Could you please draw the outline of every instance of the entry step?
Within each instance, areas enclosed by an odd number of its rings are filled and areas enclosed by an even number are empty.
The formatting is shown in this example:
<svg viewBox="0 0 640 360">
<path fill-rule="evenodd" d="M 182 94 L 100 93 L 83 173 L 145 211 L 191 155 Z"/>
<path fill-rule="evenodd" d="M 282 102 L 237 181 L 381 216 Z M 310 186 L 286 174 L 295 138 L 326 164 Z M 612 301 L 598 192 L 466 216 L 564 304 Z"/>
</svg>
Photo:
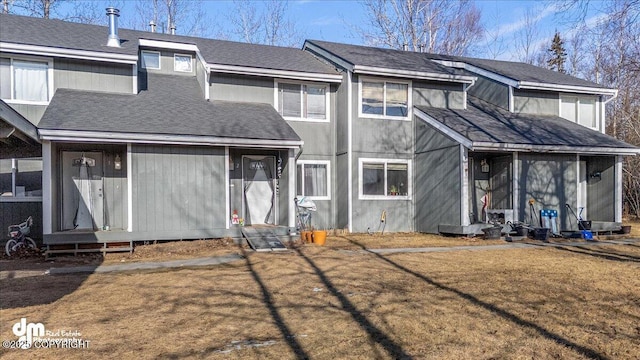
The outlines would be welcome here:
<svg viewBox="0 0 640 360">
<path fill-rule="evenodd" d="M 267 227 L 263 228 L 251 227 L 242 227 L 242 233 L 253 250 L 258 251 L 280 251 L 287 250 L 286 246 L 278 239 L 273 230 Z"/>
</svg>

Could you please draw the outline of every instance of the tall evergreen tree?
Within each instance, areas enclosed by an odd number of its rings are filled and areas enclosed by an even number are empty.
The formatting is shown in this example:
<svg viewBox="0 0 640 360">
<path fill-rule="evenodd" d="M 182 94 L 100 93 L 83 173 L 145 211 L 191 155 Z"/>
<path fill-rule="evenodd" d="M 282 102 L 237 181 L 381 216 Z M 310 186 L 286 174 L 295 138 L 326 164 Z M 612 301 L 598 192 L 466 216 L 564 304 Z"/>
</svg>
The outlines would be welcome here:
<svg viewBox="0 0 640 360">
<path fill-rule="evenodd" d="M 551 47 L 547 50 L 550 55 L 547 65 L 549 69 L 557 71 L 561 73 L 565 73 L 566 71 L 564 65 L 566 60 L 567 54 L 564 47 L 564 41 L 560 38 L 560 34 L 557 30 L 552 41 Z"/>
</svg>

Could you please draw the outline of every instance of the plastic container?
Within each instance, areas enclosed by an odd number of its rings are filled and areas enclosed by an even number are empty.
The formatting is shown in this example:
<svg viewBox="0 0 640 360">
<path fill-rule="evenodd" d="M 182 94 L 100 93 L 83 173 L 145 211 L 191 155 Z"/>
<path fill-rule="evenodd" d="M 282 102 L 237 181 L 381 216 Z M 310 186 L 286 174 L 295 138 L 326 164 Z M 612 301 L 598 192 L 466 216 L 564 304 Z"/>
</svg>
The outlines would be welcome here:
<svg viewBox="0 0 640 360">
<path fill-rule="evenodd" d="M 495 227 L 483 228 L 482 230 L 484 233 L 484 237 L 486 240 L 499 239 L 501 235 L 502 227 L 497 226 Z"/>
<path fill-rule="evenodd" d="M 591 220 L 581 220 L 580 223 L 580 229 L 578 230 L 591 230 L 592 223 Z"/>
<path fill-rule="evenodd" d="M 535 228 L 533 232 L 534 238 L 536 240 L 538 240 L 547 241 L 549 236 L 549 228 Z"/>
<path fill-rule="evenodd" d="M 624 225 L 626 226 L 622 226 L 619 232 L 621 234 L 630 234 L 631 230 L 631 226 L 629 225 Z"/>
<path fill-rule="evenodd" d="M 310 243 L 312 242 L 312 233 L 313 232 L 304 230 L 305 231 L 301 231 L 301 240 L 305 242 Z"/>
<path fill-rule="evenodd" d="M 320 246 L 324 246 L 326 241 L 327 234 L 327 230 L 314 230 L 313 233 L 313 243 Z"/>
</svg>

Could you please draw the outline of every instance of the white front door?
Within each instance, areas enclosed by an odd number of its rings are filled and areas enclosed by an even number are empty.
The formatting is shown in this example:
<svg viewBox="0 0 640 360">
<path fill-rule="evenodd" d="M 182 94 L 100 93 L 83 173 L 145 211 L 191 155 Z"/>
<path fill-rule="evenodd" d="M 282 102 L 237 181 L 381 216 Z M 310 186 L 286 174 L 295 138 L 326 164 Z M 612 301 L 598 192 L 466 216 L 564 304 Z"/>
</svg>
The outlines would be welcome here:
<svg viewBox="0 0 640 360">
<path fill-rule="evenodd" d="M 245 225 L 275 224 L 276 201 L 275 192 L 275 156 L 262 156 L 252 155 L 242 157 L 244 200 L 243 198 L 244 217 Z"/>
<path fill-rule="evenodd" d="M 103 194 L 103 164 L 101 152 L 86 152 L 64 151 L 62 157 L 62 230 L 82 229 L 89 230 L 101 229 L 104 223 Z"/>
</svg>

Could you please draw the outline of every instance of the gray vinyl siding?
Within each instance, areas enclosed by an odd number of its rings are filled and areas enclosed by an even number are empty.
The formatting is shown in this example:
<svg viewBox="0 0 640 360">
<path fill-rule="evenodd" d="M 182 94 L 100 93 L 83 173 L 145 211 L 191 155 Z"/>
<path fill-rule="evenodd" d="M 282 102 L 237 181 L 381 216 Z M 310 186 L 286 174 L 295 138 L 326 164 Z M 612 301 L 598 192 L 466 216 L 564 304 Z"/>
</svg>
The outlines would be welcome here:
<svg viewBox="0 0 640 360">
<path fill-rule="evenodd" d="M 462 84 L 445 83 L 432 81 L 418 81 L 414 80 L 412 83 L 413 91 L 413 105 L 421 105 L 439 108 L 464 109 L 465 103 L 464 93 Z"/>
<path fill-rule="evenodd" d="M 71 59 L 54 59 L 54 89 L 63 88 L 81 90 L 131 94 L 133 90 L 132 69 L 132 65 L 107 63 L 92 61 L 87 61 Z"/>
<path fill-rule="evenodd" d="M 336 156 L 335 167 L 336 180 L 332 185 L 334 192 L 333 202 L 336 209 L 336 220 L 335 227 L 340 229 L 347 228 L 348 224 L 348 178 L 348 155 L 345 153 Z"/>
<path fill-rule="evenodd" d="M 553 115 L 558 116 L 559 112 L 559 94 L 556 92 L 527 90 L 520 90 L 514 89 L 514 112 L 517 113 L 536 114 L 541 115 Z"/>
<path fill-rule="evenodd" d="M 461 182 L 460 145 L 421 120 L 416 119 L 416 149 L 414 169 L 415 217 L 415 227 L 417 232 L 438 233 L 438 225 L 460 225 L 461 213 Z"/>
<path fill-rule="evenodd" d="M 528 222 L 530 218 L 529 200 L 534 198 L 535 218 L 539 219 L 541 209 L 552 209 L 559 211 L 559 223 L 560 229 L 566 229 L 575 228 L 575 221 L 568 212 L 565 206 L 567 203 L 575 210 L 577 198 L 577 167 L 575 155 L 564 155 L 532 154 L 520 153 L 515 171 L 518 172 L 519 185 L 519 220 Z"/>
<path fill-rule="evenodd" d="M 41 200 L 33 200 L 35 201 L 23 202 L 12 202 L 4 201 L 0 202 L 0 229 L 2 229 L 2 238 L 7 240 L 7 230 L 10 225 L 15 225 L 24 222 L 31 215 L 33 219 L 33 226 L 29 235 L 32 238 L 37 241 L 42 239 L 42 213 L 43 209 Z M 2 251 L 4 252 L 4 247 L 2 247 Z"/>
<path fill-rule="evenodd" d="M 39 123 L 48 105 L 39 105 L 17 104 L 9 103 L 9 105 L 21 115 L 32 123 L 37 126 Z"/>
<path fill-rule="evenodd" d="M 338 88 L 336 93 L 335 110 L 336 117 L 335 118 L 336 140 L 336 154 L 345 154 L 348 150 L 348 82 L 347 84 L 348 78 L 347 72 L 343 72 L 342 84 Z"/>
<path fill-rule="evenodd" d="M 587 219 L 595 221 L 615 221 L 615 192 L 612 190 L 615 189 L 615 157 L 586 157 L 587 200 Z M 594 176 L 600 172 L 600 177 Z"/>
<path fill-rule="evenodd" d="M 165 231 L 180 232 L 184 238 L 189 238 L 193 234 L 205 230 L 225 228 L 226 224 L 225 213 L 225 157 L 223 148 L 174 146 L 154 146 L 134 145 L 132 149 L 133 232 L 158 233 Z"/>
<path fill-rule="evenodd" d="M 499 83 L 495 81 L 482 76 L 477 75 L 477 80 L 475 85 L 469 88 L 469 94 L 476 97 L 509 111 L 509 90 L 508 86 Z"/>
<path fill-rule="evenodd" d="M 241 102 L 265 103 L 273 105 L 275 93 L 274 86 L 274 82 L 273 78 L 250 76 L 228 74 L 216 73 L 211 73 L 210 80 L 210 99 L 217 100 Z"/>
<path fill-rule="evenodd" d="M 174 50 L 141 49 L 141 50 L 155 52 L 160 52 L 160 69 L 149 69 L 143 68 L 141 64 L 142 60 L 142 52 L 139 53 L 139 59 L 138 68 L 142 71 L 146 71 L 150 73 L 157 73 L 173 75 L 192 76 L 196 76 L 196 64 L 195 53 L 187 51 Z M 174 54 L 185 55 L 191 55 L 192 71 L 190 72 L 183 72 L 174 70 Z"/>
<path fill-rule="evenodd" d="M 196 60 L 195 63 L 195 67 L 196 77 L 200 87 L 203 98 L 204 98 L 206 92 L 206 88 L 208 85 L 206 81 L 207 77 L 206 78 L 206 73 L 207 71 L 201 62 Z"/>
</svg>

